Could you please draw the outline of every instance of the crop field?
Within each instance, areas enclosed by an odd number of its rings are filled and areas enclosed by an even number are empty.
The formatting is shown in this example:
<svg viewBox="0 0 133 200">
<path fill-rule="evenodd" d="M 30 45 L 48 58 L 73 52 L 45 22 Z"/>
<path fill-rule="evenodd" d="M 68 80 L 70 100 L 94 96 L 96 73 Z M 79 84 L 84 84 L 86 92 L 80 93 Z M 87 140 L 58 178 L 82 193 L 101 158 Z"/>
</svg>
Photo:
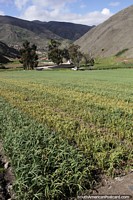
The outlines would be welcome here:
<svg viewBox="0 0 133 200">
<path fill-rule="evenodd" d="M 14 188 L 17 199 L 21 200 L 42 199 L 67 199 L 76 195 L 84 190 L 93 188 L 97 180 L 98 175 L 104 173 L 113 177 L 129 171 L 133 166 L 133 69 L 117 69 L 119 70 L 81 71 L 71 71 L 67 70 L 61 71 L 6 71 L 0 72 L 0 125 L 1 137 L 5 151 L 11 161 L 15 176 Z"/>
</svg>

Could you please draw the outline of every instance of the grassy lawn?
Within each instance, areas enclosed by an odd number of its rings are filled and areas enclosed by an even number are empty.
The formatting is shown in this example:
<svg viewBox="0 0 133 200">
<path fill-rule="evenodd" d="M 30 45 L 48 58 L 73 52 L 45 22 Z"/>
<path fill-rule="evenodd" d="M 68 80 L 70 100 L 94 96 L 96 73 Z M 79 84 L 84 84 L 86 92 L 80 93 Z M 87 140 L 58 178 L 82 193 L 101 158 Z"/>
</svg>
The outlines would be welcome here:
<svg viewBox="0 0 133 200">
<path fill-rule="evenodd" d="M 102 58 L 98 58 L 95 60 L 95 64 L 94 69 L 112 69 L 127 68 L 133 68 L 133 59 L 127 59 L 123 57 L 118 56 L 114 56 L 112 57 Z"/>
<path fill-rule="evenodd" d="M 7 153 L 11 159 L 14 169 L 16 178 L 15 189 L 19 199 L 43 199 L 44 197 L 48 199 L 54 199 L 67 198 L 69 196 L 75 196 L 79 191 L 83 191 L 94 186 L 95 179 L 94 172 L 105 173 L 110 176 L 116 176 L 126 172 L 133 167 L 133 80 L 133 69 L 115 69 L 111 70 L 69 71 L 71 70 L 61 71 L 6 71 L 0 72 L 0 90 L 2 114 L 1 115 L 1 127 L 4 145 Z"/>
</svg>

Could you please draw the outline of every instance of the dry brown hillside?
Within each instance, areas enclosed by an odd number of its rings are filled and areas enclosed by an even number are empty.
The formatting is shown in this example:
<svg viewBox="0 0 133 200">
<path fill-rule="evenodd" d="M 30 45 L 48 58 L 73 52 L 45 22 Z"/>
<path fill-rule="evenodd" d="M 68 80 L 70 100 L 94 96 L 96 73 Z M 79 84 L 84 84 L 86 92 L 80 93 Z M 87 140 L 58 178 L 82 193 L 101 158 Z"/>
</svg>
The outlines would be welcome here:
<svg viewBox="0 0 133 200">
<path fill-rule="evenodd" d="M 88 32 L 74 43 L 77 44 L 81 47 L 81 51 L 86 53 L 90 53 L 91 52 L 94 57 L 100 56 L 103 57 L 111 56 L 121 52 L 121 55 L 123 55 L 129 58 L 133 58 L 133 6 L 130 6 L 109 18 L 108 20 L 94 28 Z"/>
</svg>

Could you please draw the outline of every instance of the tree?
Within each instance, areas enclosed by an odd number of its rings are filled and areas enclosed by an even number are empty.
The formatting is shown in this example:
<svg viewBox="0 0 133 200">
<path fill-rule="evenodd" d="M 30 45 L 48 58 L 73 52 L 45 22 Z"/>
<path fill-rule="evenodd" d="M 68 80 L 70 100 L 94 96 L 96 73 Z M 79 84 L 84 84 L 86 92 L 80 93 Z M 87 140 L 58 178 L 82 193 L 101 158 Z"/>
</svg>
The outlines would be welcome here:
<svg viewBox="0 0 133 200">
<path fill-rule="evenodd" d="M 26 69 L 33 69 L 38 66 L 38 55 L 36 53 L 37 47 L 34 43 L 31 47 L 30 44 L 31 43 L 27 41 L 27 40 L 23 43 L 23 47 L 24 48 L 20 49 L 20 53 L 21 59 L 20 57 L 20 62 L 23 63 L 23 68 Z"/>
<path fill-rule="evenodd" d="M 81 52 L 79 50 L 80 47 L 77 45 L 72 44 L 69 48 L 68 50 L 69 52 L 69 56 L 73 64 L 78 68 L 80 67 L 80 61 L 81 61 L 83 56 Z"/>
<path fill-rule="evenodd" d="M 83 54 L 83 62 L 85 66 L 94 66 L 95 62 L 93 57 L 91 55 L 87 54 Z"/>
<path fill-rule="evenodd" d="M 51 39 L 49 44 L 48 47 L 48 59 L 52 60 L 52 61 L 58 65 L 62 63 L 63 61 L 63 50 L 62 50 L 58 47 L 62 44 L 61 43 L 52 39 Z"/>
<path fill-rule="evenodd" d="M 65 48 L 62 50 L 62 54 L 63 58 L 67 60 L 67 61 L 71 59 L 70 58 L 69 52 L 67 48 Z"/>
</svg>

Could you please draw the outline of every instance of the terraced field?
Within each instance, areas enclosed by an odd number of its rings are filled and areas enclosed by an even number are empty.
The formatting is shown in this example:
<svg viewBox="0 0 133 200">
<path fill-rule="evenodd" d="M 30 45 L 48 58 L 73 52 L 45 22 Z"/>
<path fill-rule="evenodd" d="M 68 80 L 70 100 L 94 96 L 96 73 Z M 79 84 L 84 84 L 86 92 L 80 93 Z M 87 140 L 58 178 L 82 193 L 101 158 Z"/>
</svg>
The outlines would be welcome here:
<svg viewBox="0 0 133 200">
<path fill-rule="evenodd" d="M 20 71 L 0 72 L 0 90 L 2 114 L 0 118 L 3 141 L 6 151 L 10 158 L 14 169 L 16 178 L 15 189 L 18 199 L 55 199 L 66 199 L 70 196 L 75 196 L 80 191 L 93 187 L 96 180 L 95 174 L 101 173 L 105 173 L 111 176 L 115 176 L 127 171 L 133 167 L 133 69 L 118 69 L 120 70 L 78 71 Z M 24 197 L 24 190 L 26 192 Z"/>
</svg>

